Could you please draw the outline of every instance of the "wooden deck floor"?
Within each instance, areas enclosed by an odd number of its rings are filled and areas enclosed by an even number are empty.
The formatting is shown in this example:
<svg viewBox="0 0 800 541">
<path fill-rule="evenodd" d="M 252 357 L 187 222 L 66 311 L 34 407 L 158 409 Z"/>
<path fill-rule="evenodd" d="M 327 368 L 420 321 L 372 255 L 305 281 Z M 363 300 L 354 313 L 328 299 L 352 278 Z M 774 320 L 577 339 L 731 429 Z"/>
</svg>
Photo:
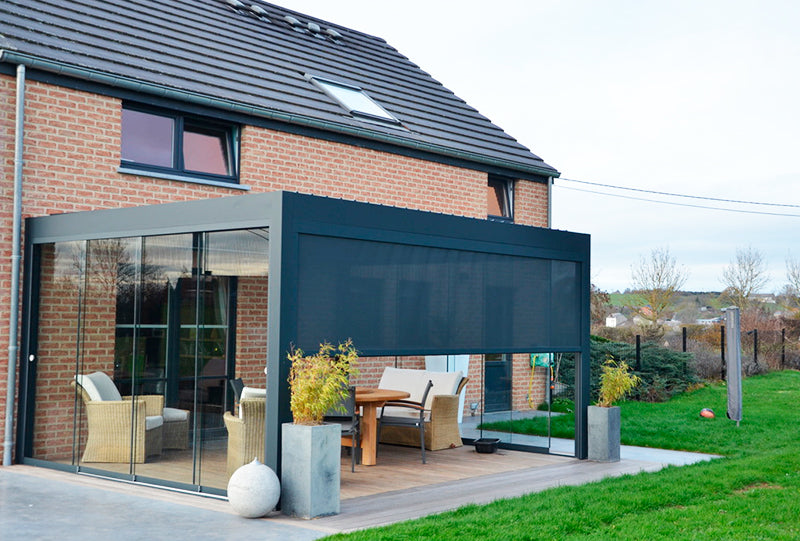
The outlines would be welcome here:
<svg viewBox="0 0 800 541">
<path fill-rule="evenodd" d="M 422 465 L 420 450 L 416 448 L 388 445 L 379 445 L 378 465 L 372 466 L 357 465 L 355 473 L 350 472 L 350 457 L 344 456 L 342 462 L 341 487 L 341 500 L 362 497 L 399 490 L 404 490 L 487 475 L 538 467 L 563 462 L 566 458 L 551 455 L 500 450 L 493 454 L 480 454 L 474 451 L 474 447 L 467 445 L 457 448 L 426 452 L 427 463 Z"/>
</svg>

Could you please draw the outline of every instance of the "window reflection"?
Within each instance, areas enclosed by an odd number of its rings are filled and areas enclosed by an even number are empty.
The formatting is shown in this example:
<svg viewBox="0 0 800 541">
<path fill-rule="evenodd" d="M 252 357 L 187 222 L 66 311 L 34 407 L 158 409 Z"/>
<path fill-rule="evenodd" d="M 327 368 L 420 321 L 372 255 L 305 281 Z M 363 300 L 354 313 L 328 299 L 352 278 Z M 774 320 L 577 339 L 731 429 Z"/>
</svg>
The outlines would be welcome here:
<svg viewBox="0 0 800 541">
<path fill-rule="evenodd" d="M 123 108 L 122 115 L 122 160 L 165 167 L 173 167 L 174 118 L 163 116 Z"/>
<path fill-rule="evenodd" d="M 187 126 L 184 131 L 183 138 L 183 150 L 184 166 L 186 170 L 223 175 L 231 175 L 228 158 L 229 154 L 227 147 L 227 134 L 223 132 Z"/>
</svg>

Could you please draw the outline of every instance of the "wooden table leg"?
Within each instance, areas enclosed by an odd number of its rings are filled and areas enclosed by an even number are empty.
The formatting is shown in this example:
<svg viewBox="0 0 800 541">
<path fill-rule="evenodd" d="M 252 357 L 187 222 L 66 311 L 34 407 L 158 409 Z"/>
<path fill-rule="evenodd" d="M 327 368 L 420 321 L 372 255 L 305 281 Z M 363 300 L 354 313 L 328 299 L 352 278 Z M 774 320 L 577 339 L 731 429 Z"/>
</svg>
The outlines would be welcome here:
<svg viewBox="0 0 800 541">
<path fill-rule="evenodd" d="M 362 405 L 361 434 L 362 465 L 372 466 L 376 464 L 377 446 L 377 420 L 376 418 L 377 408 L 375 404 L 366 404 Z"/>
</svg>

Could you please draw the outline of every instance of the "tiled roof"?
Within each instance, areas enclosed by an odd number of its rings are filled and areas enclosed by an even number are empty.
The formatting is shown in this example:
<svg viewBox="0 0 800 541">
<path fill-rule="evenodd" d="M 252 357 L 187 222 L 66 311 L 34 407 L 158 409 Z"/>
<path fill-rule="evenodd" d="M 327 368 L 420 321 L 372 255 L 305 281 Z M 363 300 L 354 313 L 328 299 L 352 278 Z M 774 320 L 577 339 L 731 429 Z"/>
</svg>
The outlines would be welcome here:
<svg viewBox="0 0 800 541">
<path fill-rule="evenodd" d="M 209 99 L 209 104 L 294 123 L 532 174 L 559 175 L 555 170 L 378 37 L 375 37 L 257 0 L 242 0 L 238 10 L 231 7 L 237 0 L 128 0 L 116 2 L 105 0 L 0 0 L 0 48 L 9 52 L 2 60 L 104 82 L 124 81 L 131 88 L 140 83 L 142 91 Z M 359 87 L 401 121 L 403 128 L 356 119 L 305 77 L 310 74 Z M 300 24 L 292 25 L 285 16 L 294 17 Z"/>
</svg>

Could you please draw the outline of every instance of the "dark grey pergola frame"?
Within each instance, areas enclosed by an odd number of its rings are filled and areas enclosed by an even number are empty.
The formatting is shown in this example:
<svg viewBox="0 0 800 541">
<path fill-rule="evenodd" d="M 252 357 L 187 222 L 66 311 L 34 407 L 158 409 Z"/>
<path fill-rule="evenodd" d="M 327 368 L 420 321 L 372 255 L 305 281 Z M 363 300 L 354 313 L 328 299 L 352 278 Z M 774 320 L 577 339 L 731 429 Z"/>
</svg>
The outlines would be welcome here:
<svg viewBox="0 0 800 541">
<path fill-rule="evenodd" d="M 587 458 L 587 409 L 589 398 L 589 271 L 590 241 L 587 235 L 284 192 L 274 192 L 141 207 L 104 210 L 31 218 L 26 221 L 26 254 L 34 254 L 33 245 L 57 242 L 257 228 L 270 228 L 269 268 L 266 447 L 266 464 L 280 473 L 280 424 L 290 421 L 287 351 L 293 346 L 315 351 L 320 341 L 353 338 L 362 356 L 378 356 L 473 353 L 572 352 L 576 354 L 575 392 L 576 414 L 575 457 Z M 392 251 L 420 258 L 419 272 L 429 272 L 424 262 L 433 257 L 441 270 L 441 286 L 435 292 L 438 301 L 450 309 L 444 321 L 423 321 L 410 328 L 395 299 L 388 299 L 389 316 L 399 330 L 377 333 L 374 319 L 347 316 L 382 309 L 376 299 L 348 288 L 363 280 L 352 275 L 350 265 L 362 265 L 373 258 L 384 259 L 376 272 L 393 272 Z M 457 266 L 469 270 L 469 282 L 485 284 L 486 272 L 505 273 L 517 284 L 513 310 L 477 291 L 475 300 L 463 280 L 446 274 Z M 18 457 L 22 456 L 26 412 L 26 363 L 21 363 Z M 32 291 L 35 270 L 32 256 L 26 257 L 26 292 Z M 473 325 L 484 332 L 461 332 L 459 325 Z M 523 273 L 530 268 L 543 269 L 543 276 L 528 276 Z M 454 306 L 466 306 L 471 316 L 468 321 Z M 29 292 L 24 300 L 26 313 L 31 314 L 32 305 Z M 27 360 L 31 347 L 27 340 L 20 353 Z M 23 337 L 33 333 L 24 317 Z M 332 298 L 340 288 L 346 289 L 338 301 Z M 537 279 L 535 287 L 525 284 Z"/>
</svg>

